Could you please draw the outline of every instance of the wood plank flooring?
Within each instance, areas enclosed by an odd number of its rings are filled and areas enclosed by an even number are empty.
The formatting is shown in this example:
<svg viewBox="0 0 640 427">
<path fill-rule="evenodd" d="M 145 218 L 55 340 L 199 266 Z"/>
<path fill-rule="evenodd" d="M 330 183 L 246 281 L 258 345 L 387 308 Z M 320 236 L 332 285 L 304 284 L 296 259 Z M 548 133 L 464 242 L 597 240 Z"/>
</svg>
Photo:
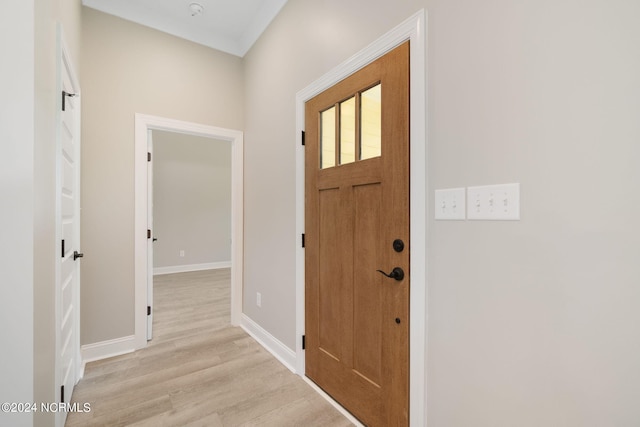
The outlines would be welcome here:
<svg viewBox="0 0 640 427">
<path fill-rule="evenodd" d="M 69 413 L 65 426 L 178 426 L 182 427 L 255 426 L 346 426 L 353 425 L 298 376 L 292 373 L 241 329 L 230 325 L 230 273 L 227 269 L 156 276 L 154 284 L 154 337 L 147 347 L 136 352 L 87 364 L 84 376 L 75 389 L 72 402 L 92 404 L 89 413 Z"/>
</svg>

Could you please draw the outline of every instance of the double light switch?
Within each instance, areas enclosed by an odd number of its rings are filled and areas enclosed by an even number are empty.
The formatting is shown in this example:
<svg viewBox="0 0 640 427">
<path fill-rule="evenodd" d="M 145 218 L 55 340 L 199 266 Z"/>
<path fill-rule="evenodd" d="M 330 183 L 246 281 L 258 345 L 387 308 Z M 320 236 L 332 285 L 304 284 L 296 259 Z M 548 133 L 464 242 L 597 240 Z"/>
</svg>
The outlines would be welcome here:
<svg viewBox="0 0 640 427">
<path fill-rule="evenodd" d="M 465 188 L 455 188 L 453 189 L 444 189 L 435 191 L 435 219 L 446 220 L 464 220 L 466 212 L 465 203 Z"/>
</svg>

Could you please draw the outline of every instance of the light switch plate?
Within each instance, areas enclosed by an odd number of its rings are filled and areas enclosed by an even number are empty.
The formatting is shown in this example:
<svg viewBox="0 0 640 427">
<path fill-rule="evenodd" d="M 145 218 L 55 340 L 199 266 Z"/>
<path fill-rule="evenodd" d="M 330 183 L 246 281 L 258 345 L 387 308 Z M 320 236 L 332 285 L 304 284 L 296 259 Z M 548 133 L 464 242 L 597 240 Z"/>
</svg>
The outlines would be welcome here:
<svg viewBox="0 0 640 427">
<path fill-rule="evenodd" d="M 452 189 L 443 189 L 435 191 L 435 220 L 463 220 L 466 218 L 465 197 L 465 188 L 454 188 Z"/>
<path fill-rule="evenodd" d="M 520 220 L 520 186 L 518 182 L 512 184 L 508 184 L 468 187 L 467 192 L 467 217 L 471 220 Z"/>
</svg>

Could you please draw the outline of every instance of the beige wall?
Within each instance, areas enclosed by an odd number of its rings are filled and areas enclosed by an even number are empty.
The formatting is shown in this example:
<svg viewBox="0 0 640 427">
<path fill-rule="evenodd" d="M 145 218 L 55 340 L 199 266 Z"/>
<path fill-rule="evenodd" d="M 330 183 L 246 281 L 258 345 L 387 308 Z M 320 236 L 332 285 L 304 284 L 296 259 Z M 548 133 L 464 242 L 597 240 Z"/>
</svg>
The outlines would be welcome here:
<svg viewBox="0 0 640 427">
<path fill-rule="evenodd" d="M 231 143 L 224 141 L 170 132 L 153 131 L 153 235 L 159 240 L 154 243 L 154 269 L 187 265 L 231 262 Z M 185 251 L 184 257 L 179 256 L 181 249 Z"/>
<path fill-rule="evenodd" d="M 637 362 L 640 342 L 640 269 L 639 184 L 640 132 L 640 57 L 638 53 L 640 3 L 633 1 L 568 1 L 431 2 L 429 75 L 430 167 L 431 188 L 520 181 L 522 220 L 517 223 L 472 222 L 460 223 L 430 222 L 429 345 L 429 421 L 434 425 L 463 425 L 475 419 L 474 425 L 567 425 L 574 426 L 635 425 L 640 419 L 640 408 L 632 402 L 640 395 L 640 366 Z"/>
<path fill-rule="evenodd" d="M 372 2 L 358 1 L 297 1 L 289 1 L 245 58 L 245 259 L 244 312 L 288 347 L 295 350 L 295 251 L 301 237 L 295 235 L 295 146 L 300 143 L 295 136 L 295 101 L 296 93 L 423 7 L 418 3 L 376 1 L 374 7 L 367 6 Z M 256 306 L 256 292 L 262 293 L 262 308 Z"/>
<path fill-rule="evenodd" d="M 627 0 L 483 2 L 472 0 L 376 1 L 290 1 L 245 59 L 245 313 L 292 349 L 295 344 L 295 248 L 300 239 L 295 234 L 295 93 L 422 7 L 428 10 L 428 168 L 429 206 L 436 188 L 521 182 L 521 222 L 435 222 L 429 208 L 428 303 L 428 421 L 431 426 L 559 425 L 574 426 L 635 425 L 640 418 L 640 366 L 637 362 L 640 343 L 640 266 L 640 228 L 636 220 L 640 215 L 640 143 L 640 57 L 638 53 L 640 3 Z M 262 292 L 262 308 L 255 307 L 255 292 Z"/>
<path fill-rule="evenodd" d="M 82 242 L 84 252 L 81 301 L 82 345 L 133 335 L 134 329 L 134 113 L 141 113 L 234 129 L 243 129 L 242 109 L 242 68 L 240 59 L 142 26 L 89 9 L 83 8 L 83 25 L 82 66 L 83 71 Z"/>
<path fill-rule="evenodd" d="M 0 238 L 0 322 L 4 326 L 0 332 L 3 349 L 0 356 L 0 378 L 12 387 L 3 386 L 0 391 L 0 402 L 31 401 L 34 396 L 34 356 L 33 345 L 34 311 L 33 307 L 34 297 L 33 269 L 34 265 L 34 231 L 33 227 L 34 207 L 34 159 L 34 1 L 14 1 L 3 3 L 0 7 L 0 55 L 4 58 L 12 58 L 11 66 L 0 66 L 0 79 L 4 82 L 13 82 L 5 87 L 5 96 L 14 101 L 0 104 L 0 148 L 3 154 L 0 158 L 0 195 L 2 202 L 0 221 L 4 226 Z M 0 413 L 0 425 L 31 426 L 34 421 L 30 415 Z"/>
</svg>

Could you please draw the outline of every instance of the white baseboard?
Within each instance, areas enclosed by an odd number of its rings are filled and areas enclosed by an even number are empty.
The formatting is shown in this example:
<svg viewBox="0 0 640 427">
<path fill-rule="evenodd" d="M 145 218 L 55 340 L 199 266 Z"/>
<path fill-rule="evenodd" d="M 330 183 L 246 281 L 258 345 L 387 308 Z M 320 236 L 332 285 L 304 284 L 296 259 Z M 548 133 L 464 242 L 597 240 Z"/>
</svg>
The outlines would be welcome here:
<svg viewBox="0 0 640 427">
<path fill-rule="evenodd" d="M 158 267 L 153 269 L 153 274 L 158 275 L 178 273 L 207 270 L 216 269 L 231 268 L 231 261 L 222 261 L 224 262 L 219 262 L 198 264 L 182 265 L 162 267 Z"/>
<path fill-rule="evenodd" d="M 296 358 L 296 353 L 281 342 L 244 314 L 242 314 L 241 319 L 240 326 L 251 336 L 285 366 L 295 374 Z"/>
<path fill-rule="evenodd" d="M 84 371 L 84 367 L 86 363 L 133 352 L 135 349 L 135 336 L 132 335 L 111 340 L 85 345 L 81 346 L 82 366 L 82 374 Z"/>
<path fill-rule="evenodd" d="M 241 327 L 260 344 L 292 372 L 296 373 L 295 367 L 296 365 L 296 352 L 290 349 L 244 314 L 242 314 L 241 321 Z M 365 427 L 357 419 L 325 392 L 303 374 L 299 374 L 306 383 L 307 383 L 317 392 L 350 421 L 357 427 Z"/>
</svg>

